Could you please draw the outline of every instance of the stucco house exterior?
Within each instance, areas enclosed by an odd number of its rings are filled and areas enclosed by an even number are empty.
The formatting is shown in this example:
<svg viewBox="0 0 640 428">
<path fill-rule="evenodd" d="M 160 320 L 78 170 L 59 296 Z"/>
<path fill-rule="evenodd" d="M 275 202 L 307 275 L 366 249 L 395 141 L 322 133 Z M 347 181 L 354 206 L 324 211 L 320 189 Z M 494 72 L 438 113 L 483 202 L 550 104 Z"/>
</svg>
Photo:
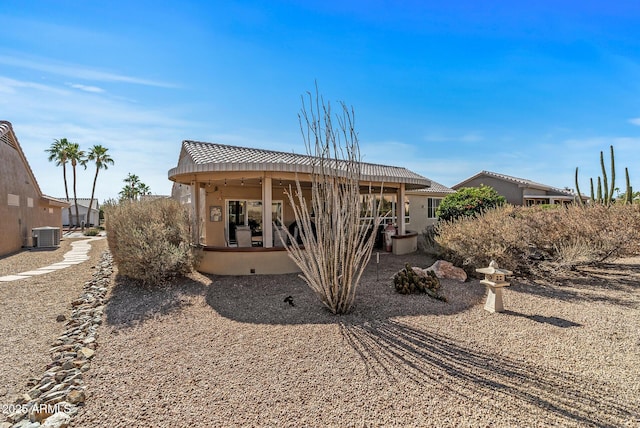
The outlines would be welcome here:
<svg viewBox="0 0 640 428">
<path fill-rule="evenodd" d="M 479 187 L 482 185 L 493 187 L 500 195 L 504 196 L 509 204 L 520 206 L 527 206 L 541 204 L 562 204 L 573 203 L 578 196 L 570 190 L 556 188 L 529 180 L 488 171 L 481 171 L 475 175 L 451 187 L 456 190 L 467 187 Z"/>
<path fill-rule="evenodd" d="M 296 177 L 301 182 L 304 198 L 311 201 L 311 175 L 316 158 L 305 155 L 187 140 L 183 141 L 177 166 L 168 171 L 168 178 L 174 182 L 172 196 L 191 208 L 194 243 L 202 249 L 202 257 L 198 270 L 206 273 L 240 275 L 298 272 L 298 268 L 289 257 L 279 237 L 282 227 L 291 228 L 295 219 L 285 191 L 290 185 L 295 189 Z M 405 201 L 407 192 L 431 186 L 430 180 L 402 167 L 361 163 L 361 191 L 366 194 L 371 188 L 374 194 L 382 192 L 386 201 Z M 405 219 L 405 204 L 393 204 L 399 241 L 409 236 L 405 222 L 396 219 Z M 331 169 L 340 175 L 343 165 L 339 163 Z M 409 240 L 398 244 L 396 248 L 402 248 Z"/>
<path fill-rule="evenodd" d="M 42 194 L 41 190 L 14 132 L 11 123 L 6 121 L 0 121 L 0 247 L 0 256 L 11 253 L 32 245 L 32 229 L 40 227 L 57 227 L 62 228 L 62 209 L 69 205 L 65 202 Z"/>
<path fill-rule="evenodd" d="M 87 223 L 87 215 L 89 204 L 91 198 L 78 198 L 76 199 L 78 207 L 79 218 L 76 218 L 76 210 L 73 198 L 69 198 L 71 213 L 71 222 L 70 220 L 68 208 L 62 211 L 62 223 L 66 226 L 81 226 L 83 222 Z M 100 207 L 97 199 L 93 199 L 91 206 L 91 215 L 89 224 L 85 224 L 86 226 L 97 225 L 99 224 L 99 213 Z M 64 201 L 67 198 L 57 198 Z"/>
<path fill-rule="evenodd" d="M 431 180 L 431 186 L 426 188 L 406 191 L 409 204 L 409 214 L 407 227 L 418 232 L 424 232 L 427 227 L 434 225 L 437 220 L 436 211 L 442 200 L 448 195 L 457 192 L 453 189 Z"/>
</svg>

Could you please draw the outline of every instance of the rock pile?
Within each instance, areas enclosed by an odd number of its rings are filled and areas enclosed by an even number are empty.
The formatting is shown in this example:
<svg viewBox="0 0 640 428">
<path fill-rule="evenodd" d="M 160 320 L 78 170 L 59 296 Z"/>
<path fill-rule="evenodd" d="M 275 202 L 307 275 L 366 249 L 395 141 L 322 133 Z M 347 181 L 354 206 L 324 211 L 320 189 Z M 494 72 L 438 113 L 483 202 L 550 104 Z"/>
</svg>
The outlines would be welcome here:
<svg viewBox="0 0 640 428">
<path fill-rule="evenodd" d="M 85 398 L 83 383 L 83 375 L 90 367 L 92 358 L 97 347 L 97 330 L 102 321 L 105 304 L 105 298 L 112 275 L 112 257 L 108 251 L 103 253 L 91 280 L 84 284 L 82 295 L 71 303 L 72 313 L 70 320 L 65 325 L 66 329 L 56 340 L 50 350 L 52 361 L 45 368 L 45 373 L 39 378 L 33 378 L 27 383 L 30 388 L 15 404 L 14 410 L 8 417 L 8 422 L 0 423 L 0 428 L 35 428 L 39 427 L 54 428 L 63 428 L 68 426 L 71 419 L 78 411 L 78 407 L 83 405 Z"/>
<path fill-rule="evenodd" d="M 426 271 L 433 271 L 439 279 L 454 279 L 464 283 L 467 279 L 467 275 L 465 271 L 461 268 L 455 266 L 451 263 L 447 261 L 443 260 L 438 260 L 431 266 L 423 270 Z"/>
</svg>

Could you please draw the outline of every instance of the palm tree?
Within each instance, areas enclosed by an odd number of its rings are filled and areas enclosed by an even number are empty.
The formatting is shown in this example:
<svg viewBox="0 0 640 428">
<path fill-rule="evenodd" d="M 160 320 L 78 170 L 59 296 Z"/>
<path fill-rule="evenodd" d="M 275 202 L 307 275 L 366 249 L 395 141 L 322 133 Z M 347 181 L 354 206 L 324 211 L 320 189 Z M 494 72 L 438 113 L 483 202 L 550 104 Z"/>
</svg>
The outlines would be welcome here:
<svg viewBox="0 0 640 428">
<path fill-rule="evenodd" d="M 77 181 L 76 168 L 78 164 L 83 165 L 86 169 L 86 162 L 85 155 L 84 151 L 80 150 L 79 144 L 75 143 L 69 143 L 67 149 L 67 160 L 71 163 L 72 167 L 73 175 L 73 188 L 74 202 L 76 214 L 76 221 L 79 221 L 79 209 L 77 203 L 77 194 L 76 187 Z M 84 225 L 82 225 L 82 230 L 84 230 Z"/>
<path fill-rule="evenodd" d="M 119 194 L 121 195 L 122 199 L 127 199 L 132 200 L 137 199 L 138 192 L 138 188 L 141 183 L 139 177 L 134 174 L 128 173 L 127 177 L 123 181 L 128 184 L 123 188 Z"/>
<path fill-rule="evenodd" d="M 151 193 L 150 187 L 147 185 L 143 183 L 139 183 L 136 190 L 139 195 L 142 196 L 150 195 Z"/>
<path fill-rule="evenodd" d="M 67 179 L 66 174 L 66 165 L 69 160 L 68 155 L 68 148 L 71 143 L 65 138 L 55 139 L 50 148 L 44 151 L 49 152 L 48 161 L 55 161 L 57 167 L 58 166 L 62 165 L 63 169 L 63 175 L 66 201 L 69 202 L 69 196 Z M 71 226 L 71 221 L 72 217 L 71 210 L 71 205 L 69 205 L 68 212 L 69 226 Z"/>
<path fill-rule="evenodd" d="M 95 162 L 96 168 L 92 190 L 91 197 L 87 214 L 86 221 L 87 225 L 91 224 L 91 213 L 92 203 L 94 198 L 95 190 L 98 174 L 101 168 L 107 170 L 109 164 L 113 165 L 114 161 L 107 153 L 108 149 L 100 145 L 94 145 L 89 151 L 86 160 Z"/>
</svg>

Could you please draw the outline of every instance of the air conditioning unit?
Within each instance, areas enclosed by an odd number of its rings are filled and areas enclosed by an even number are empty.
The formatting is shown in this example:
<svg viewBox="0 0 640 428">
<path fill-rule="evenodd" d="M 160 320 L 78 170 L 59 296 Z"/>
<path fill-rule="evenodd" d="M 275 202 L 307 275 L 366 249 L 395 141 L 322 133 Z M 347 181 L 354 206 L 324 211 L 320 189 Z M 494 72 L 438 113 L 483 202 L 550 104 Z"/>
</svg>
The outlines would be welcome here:
<svg viewBox="0 0 640 428">
<path fill-rule="evenodd" d="M 32 231 L 33 247 L 37 248 L 56 247 L 60 245 L 60 228 L 52 227 L 43 227 L 33 228 Z"/>
</svg>

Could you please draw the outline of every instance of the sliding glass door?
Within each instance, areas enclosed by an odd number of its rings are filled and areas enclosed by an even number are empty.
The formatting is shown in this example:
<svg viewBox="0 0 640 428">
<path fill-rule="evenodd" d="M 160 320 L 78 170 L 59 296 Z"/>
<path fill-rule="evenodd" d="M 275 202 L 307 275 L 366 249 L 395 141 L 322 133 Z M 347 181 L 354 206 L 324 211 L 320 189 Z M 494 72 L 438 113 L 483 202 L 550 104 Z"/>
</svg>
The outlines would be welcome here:
<svg viewBox="0 0 640 428">
<path fill-rule="evenodd" d="M 226 200 L 227 210 L 227 226 L 226 224 L 227 242 L 234 245 L 237 242 L 236 237 L 236 230 L 237 226 L 250 226 L 252 237 L 262 236 L 263 232 L 262 216 L 263 214 L 263 202 L 259 200 Z M 272 206 L 272 219 L 278 225 L 283 225 L 283 205 L 282 201 L 273 201 Z"/>
</svg>

